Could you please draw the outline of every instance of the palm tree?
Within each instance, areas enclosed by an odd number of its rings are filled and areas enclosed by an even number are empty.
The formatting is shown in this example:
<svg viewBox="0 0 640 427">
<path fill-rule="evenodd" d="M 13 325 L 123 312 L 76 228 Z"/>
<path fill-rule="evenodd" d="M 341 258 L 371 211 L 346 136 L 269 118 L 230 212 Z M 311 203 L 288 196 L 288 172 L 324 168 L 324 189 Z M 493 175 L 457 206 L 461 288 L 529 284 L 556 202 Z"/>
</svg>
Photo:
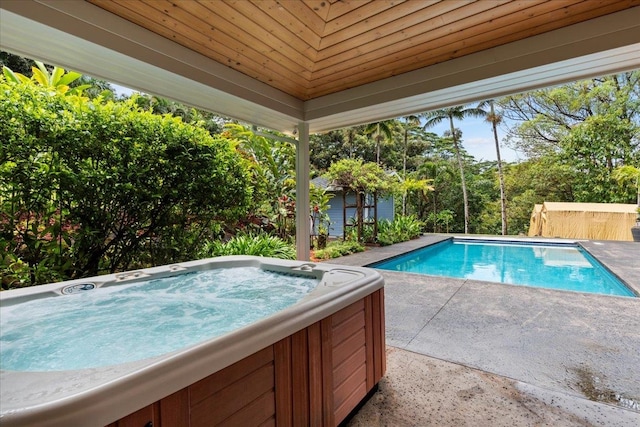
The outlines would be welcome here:
<svg viewBox="0 0 640 427">
<path fill-rule="evenodd" d="M 489 112 L 486 112 L 485 120 L 492 125 L 495 144 L 499 179 L 501 206 L 502 236 L 507 234 L 507 211 L 506 202 L 505 185 L 502 165 L 499 141 L 497 131 L 497 127 L 502 121 L 502 113 L 495 113 L 494 100 L 488 100 L 479 104 L 478 108 L 484 108 L 487 104 L 489 107 Z"/>
<path fill-rule="evenodd" d="M 404 135 L 403 154 L 403 179 L 405 182 L 407 178 L 406 174 L 407 164 L 407 154 L 408 140 L 409 132 L 414 128 L 420 124 L 420 115 L 410 115 L 402 118 L 404 122 L 402 127 Z M 406 215 L 406 192 L 407 191 L 403 192 L 402 205 L 402 216 Z"/>
<path fill-rule="evenodd" d="M 463 195 L 464 213 L 464 224 L 465 234 L 469 233 L 469 208 L 467 190 L 462 159 L 459 146 L 458 135 L 454 126 L 454 119 L 461 120 L 468 117 L 483 117 L 486 115 L 485 111 L 479 108 L 460 106 L 446 108 L 425 113 L 424 116 L 426 120 L 424 127 L 425 130 L 438 124 L 447 119 L 450 125 L 450 132 L 453 143 L 461 178 L 461 183 Z"/>
<path fill-rule="evenodd" d="M 393 132 L 397 126 L 397 122 L 394 120 L 388 120 L 386 121 L 376 122 L 366 125 L 364 133 L 369 136 L 373 137 L 376 142 L 376 164 L 381 165 L 380 157 L 380 153 L 381 147 L 383 141 L 388 141 L 392 140 L 393 136 Z"/>
<path fill-rule="evenodd" d="M 349 152 L 349 158 L 354 158 L 355 154 L 356 141 L 356 137 L 363 131 L 363 126 L 353 126 L 346 128 L 342 129 L 341 132 L 344 144 L 343 145 L 347 147 Z"/>
<path fill-rule="evenodd" d="M 438 204 L 439 176 L 443 176 L 447 179 L 451 179 L 454 175 L 450 162 L 435 158 L 429 158 L 419 166 L 418 173 L 418 177 L 421 178 L 426 179 L 432 183 L 433 190 L 432 193 L 432 209 L 431 216 L 435 219 L 437 215 Z M 434 222 L 434 231 L 437 225 Z"/>
</svg>

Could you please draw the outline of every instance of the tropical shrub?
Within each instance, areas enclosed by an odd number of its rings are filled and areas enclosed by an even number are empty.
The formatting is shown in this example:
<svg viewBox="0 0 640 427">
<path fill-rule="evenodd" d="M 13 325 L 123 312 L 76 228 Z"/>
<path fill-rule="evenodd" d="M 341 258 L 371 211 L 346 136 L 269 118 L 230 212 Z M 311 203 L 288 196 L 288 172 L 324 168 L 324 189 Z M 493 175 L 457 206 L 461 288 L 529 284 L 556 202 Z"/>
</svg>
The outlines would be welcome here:
<svg viewBox="0 0 640 427">
<path fill-rule="evenodd" d="M 355 240 L 347 240 L 343 241 L 332 241 L 327 244 L 326 248 L 315 251 L 314 256 L 316 259 L 323 260 L 335 258 L 342 256 L 360 252 L 364 252 L 365 248 L 362 244 L 359 243 Z"/>
<path fill-rule="evenodd" d="M 373 224 L 369 221 L 363 223 L 361 229 L 359 230 L 356 217 L 352 217 L 347 220 L 346 240 L 350 241 L 354 241 L 371 244 L 376 242 L 377 239 L 374 235 L 374 229 Z M 360 230 L 360 238 L 357 236 Z"/>
<path fill-rule="evenodd" d="M 236 148 L 245 159 L 249 168 L 250 178 L 253 194 L 251 211 L 254 218 L 260 223 L 263 230 L 276 233 L 280 237 L 284 239 L 295 234 L 295 147 L 291 142 L 278 140 L 265 137 L 268 132 L 258 135 L 248 127 L 233 123 L 226 123 L 223 135 L 236 143 Z"/>
<path fill-rule="evenodd" d="M 427 223 L 433 223 L 433 232 L 440 232 L 444 231 L 449 234 L 449 226 L 453 220 L 455 215 L 453 211 L 449 209 L 445 209 L 438 212 L 430 212 L 427 217 Z"/>
<path fill-rule="evenodd" d="M 325 188 L 317 187 L 311 182 L 309 191 L 310 201 L 311 235 L 315 236 L 315 244 L 312 239 L 315 248 L 320 249 L 324 249 L 326 246 L 331 226 L 331 219 L 328 212 L 331 206 L 328 202 L 335 196 Z"/>
<path fill-rule="evenodd" d="M 423 222 L 418 220 L 413 214 L 408 216 L 396 216 L 393 221 L 385 219 L 378 222 L 378 242 L 382 245 L 388 245 L 410 240 L 418 237 L 422 234 Z"/>
<path fill-rule="evenodd" d="M 296 259 L 296 251 L 295 247 L 278 237 L 263 233 L 258 234 L 250 233 L 242 233 L 236 235 L 226 242 L 216 240 L 208 241 L 204 246 L 200 252 L 200 257 L 211 257 L 229 255 L 251 255 L 287 259 Z"/>
</svg>

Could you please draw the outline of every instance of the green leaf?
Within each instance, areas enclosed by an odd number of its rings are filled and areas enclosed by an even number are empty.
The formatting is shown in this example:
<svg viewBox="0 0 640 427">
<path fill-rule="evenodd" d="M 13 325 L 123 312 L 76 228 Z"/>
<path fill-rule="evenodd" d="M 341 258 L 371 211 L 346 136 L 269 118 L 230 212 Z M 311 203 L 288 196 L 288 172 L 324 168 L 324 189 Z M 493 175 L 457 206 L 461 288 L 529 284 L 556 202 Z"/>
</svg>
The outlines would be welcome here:
<svg viewBox="0 0 640 427">
<path fill-rule="evenodd" d="M 58 83 L 57 81 L 57 85 L 68 85 L 73 82 L 82 77 L 82 74 L 72 71 L 68 71 L 68 72 L 60 77 Z M 86 87 L 88 87 L 87 88 L 92 86 L 90 85 L 82 85 Z M 60 69 L 63 71 L 64 73 L 64 69 Z"/>
<path fill-rule="evenodd" d="M 32 67 L 33 74 L 32 75 L 32 79 L 34 80 L 42 86 L 45 87 L 50 87 L 49 83 L 48 74 L 46 74 L 42 71 L 36 67 Z"/>
<path fill-rule="evenodd" d="M 6 79 L 11 82 L 16 83 L 20 83 L 20 80 L 17 75 L 18 73 L 14 73 L 12 70 L 5 66 L 3 66 L 3 73 Z"/>
<path fill-rule="evenodd" d="M 64 83 L 60 81 L 65 71 L 63 68 L 55 67 L 54 68 L 50 76 L 50 86 L 56 87 L 59 86 L 66 85 L 69 83 Z"/>
</svg>

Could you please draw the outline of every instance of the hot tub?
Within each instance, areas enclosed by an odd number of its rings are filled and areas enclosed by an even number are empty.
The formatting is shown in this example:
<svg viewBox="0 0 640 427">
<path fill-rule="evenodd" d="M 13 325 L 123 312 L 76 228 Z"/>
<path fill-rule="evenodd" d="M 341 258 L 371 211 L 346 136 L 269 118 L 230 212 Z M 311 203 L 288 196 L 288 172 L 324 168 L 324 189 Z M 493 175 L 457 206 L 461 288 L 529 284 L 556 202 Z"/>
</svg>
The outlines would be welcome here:
<svg viewBox="0 0 640 427">
<path fill-rule="evenodd" d="M 259 426 L 338 425 L 374 390 L 385 370 L 383 278 L 372 269 L 244 256 L 233 256 L 202 260 L 9 291 L 0 293 L 0 312 L 3 324 L 8 325 L 18 313 L 27 313 L 32 305 L 58 301 L 73 304 L 93 292 L 117 293 L 125 289 L 136 289 L 193 274 L 224 271 L 227 278 L 240 277 L 251 269 L 269 274 L 274 286 L 293 277 L 301 277 L 309 288 L 296 301 L 274 313 L 263 316 L 237 328 L 165 353 L 120 360 L 121 351 L 92 341 L 94 333 L 84 332 L 90 319 L 73 325 L 79 337 L 90 342 L 91 351 L 67 368 L 56 363 L 51 370 L 39 364 L 21 366 L 20 357 L 3 357 L 0 375 L 0 423 L 4 426 L 173 426 L 254 425 Z M 143 294 L 138 307 L 154 306 L 158 303 L 145 303 Z M 170 295 L 171 299 L 193 294 L 177 292 Z M 259 307 L 247 305 L 247 317 Z M 11 342 L 16 336 L 2 336 L 3 343 Z M 107 330 L 118 332 L 118 328 L 105 324 Z M 110 356 L 100 361 L 99 351 Z M 36 331 L 26 330 L 27 337 Z"/>
</svg>

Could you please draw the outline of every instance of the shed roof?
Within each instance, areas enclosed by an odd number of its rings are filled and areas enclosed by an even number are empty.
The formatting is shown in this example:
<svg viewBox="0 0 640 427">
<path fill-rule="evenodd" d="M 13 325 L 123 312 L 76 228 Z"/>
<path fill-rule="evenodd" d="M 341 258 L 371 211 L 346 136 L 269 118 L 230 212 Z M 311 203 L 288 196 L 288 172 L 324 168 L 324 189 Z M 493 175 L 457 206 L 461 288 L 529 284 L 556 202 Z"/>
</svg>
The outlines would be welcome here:
<svg viewBox="0 0 640 427">
<path fill-rule="evenodd" d="M 317 176 L 319 177 L 314 178 L 310 181 L 315 187 L 329 191 L 339 191 L 343 188 L 335 186 L 332 181 L 322 176 Z"/>
<path fill-rule="evenodd" d="M 591 212 L 620 213 L 635 213 L 638 205 L 632 204 L 600 203 L 588 203 L 566 202 L 544 202 L 543 207 L 543 211 L 568 211 Z"/>
</svg>

